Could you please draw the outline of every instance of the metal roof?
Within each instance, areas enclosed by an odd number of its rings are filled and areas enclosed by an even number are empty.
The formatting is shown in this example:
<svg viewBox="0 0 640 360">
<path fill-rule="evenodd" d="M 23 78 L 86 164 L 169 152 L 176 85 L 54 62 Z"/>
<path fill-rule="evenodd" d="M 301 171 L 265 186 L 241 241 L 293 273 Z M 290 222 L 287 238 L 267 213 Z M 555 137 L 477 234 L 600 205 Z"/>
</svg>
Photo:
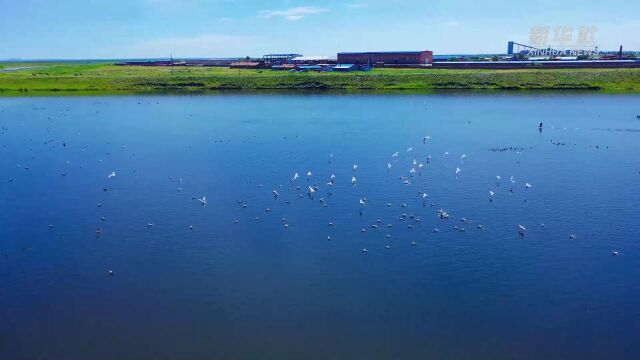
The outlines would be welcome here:
<svg viewBox="0 0 640 360">
<path fill-rule="evenodd" d="M 267 54 L 262 57 L 290 57 L 303 56 L 300 54 L 291 53 L 289 54 Z"/>
<path fill-rule="evenodd" d="M 337 58 L 334 56 L 299 56 L 292 59 L 294 61 L 317 61 L 330 60 L 334 60 Z"/>
<path fill-rule="evenodd" d="M 519 60 L 515 61 L 440 61 L 436 64 L 542 64 L 562 64 L 571 63 L 580 64 L 603 63 L 640 63 L 640 60 L 554 60 Z"/>
<path fill-rule="evenodd" d="M 337 54 L 342 54 L 346 55 L 363 54 L 369 55 L 380 54 L 420 54 L 428 51 L 430 50 L 424 50 L 420 51 L 388 51 L 368 52 L 342 52 Z"/>
</svg>

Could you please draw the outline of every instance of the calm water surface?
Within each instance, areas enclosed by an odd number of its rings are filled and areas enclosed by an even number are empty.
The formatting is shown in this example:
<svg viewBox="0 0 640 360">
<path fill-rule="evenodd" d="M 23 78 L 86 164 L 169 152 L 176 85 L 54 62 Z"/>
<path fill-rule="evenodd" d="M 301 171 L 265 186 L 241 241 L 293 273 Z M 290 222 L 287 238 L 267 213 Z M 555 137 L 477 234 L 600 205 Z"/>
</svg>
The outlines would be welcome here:
<svg viewBox="0 0 640 360">
<path fill-rule="evenodd" d="M 509 95 L 252 95 L 0 98 L 0 359 L 173 359 L 218 358 L 241 359 L 604 359 L 640 359 L 640 139 L 640 96 L 542 93 Z M 439 208 L 450 214 L 448 221 L 437 217 Z M 518 224 L 527 228 L 524 238 L 518 234 Z M 196 199 L 204 196 L 209 200 L 205 207 Z M 335 173 L 335 186 L 326 185 Z M 308 186 L 318 187 L 310 197 Z"/>
</svg>

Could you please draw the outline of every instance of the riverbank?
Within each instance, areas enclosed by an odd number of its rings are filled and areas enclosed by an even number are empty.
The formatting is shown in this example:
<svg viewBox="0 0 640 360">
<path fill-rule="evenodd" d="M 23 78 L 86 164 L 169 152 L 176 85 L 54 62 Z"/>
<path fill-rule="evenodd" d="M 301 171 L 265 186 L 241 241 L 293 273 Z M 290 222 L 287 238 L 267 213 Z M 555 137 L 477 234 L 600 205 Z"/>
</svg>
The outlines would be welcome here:
<svg viewBox="0 0 640 360">
<path fill-rule="evenodd" d="M 336 89 L 359 90 L 428 90 L 451 89 L 503 90 L 595 90 L 609 92 L 621 92 L 640 93 L 640 69 L 559 69 L 485 70 L 413 69 L 376 69 L 370 72 L 336 73 L 293 73 L 268 70 L 236 69 L 206 67 L 150 67 L 116 66 L 112 64 L 46 64 L 45 67 L 0 73 L 0 96 L 23 95 L 35 95 L 55 93 L 63 94 L 118 94 L 171 91 L 198 92 L 203 91 L 233 89 L 243 90 L 278 89 Z"/>
</svg>

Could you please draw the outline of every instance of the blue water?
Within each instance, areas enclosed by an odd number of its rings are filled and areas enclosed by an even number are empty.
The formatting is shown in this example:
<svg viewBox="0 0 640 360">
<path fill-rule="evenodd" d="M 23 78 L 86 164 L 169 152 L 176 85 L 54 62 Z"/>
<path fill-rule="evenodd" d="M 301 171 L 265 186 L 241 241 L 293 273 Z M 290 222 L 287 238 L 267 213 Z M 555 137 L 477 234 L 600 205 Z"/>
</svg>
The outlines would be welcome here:
<svg viewBox="0 0 640 360">
<path fill-rule="evenodd" d="M 604 359 L 640 359 L 640 157 L 639 95 L 532 93 L 478 95 L 453 93 L 440 95 L 382 94 L 336 95 L 234 94 L 203 96 L 51 97 L 0 98 L 0 359 L 153 359 L 219 358 L 240 359 Z M 437 217 L 439 208 L 450 214 L 448 221 Z M 326 185 L 335 173 L 335 187 Z M 206 195 L 206 207 L 196 200 Z M 518 224 L 528 229 L 519 236 Z M 309 197 L 309 186 L 319 189 Z"/>
</svg>

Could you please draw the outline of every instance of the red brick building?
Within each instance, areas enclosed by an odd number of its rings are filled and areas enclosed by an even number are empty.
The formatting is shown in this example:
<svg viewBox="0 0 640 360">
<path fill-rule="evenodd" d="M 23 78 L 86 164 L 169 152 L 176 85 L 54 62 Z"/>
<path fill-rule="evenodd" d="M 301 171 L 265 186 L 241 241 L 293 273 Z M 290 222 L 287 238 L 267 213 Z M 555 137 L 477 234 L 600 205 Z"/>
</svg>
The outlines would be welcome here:
<svg viewBox="0 0 640 360">
<path fill-rule="evenodd" d="M 401 51 L 399 52 L 345 52 L 337 54 L 337 62 L 340 64 L 367 64 L 373 66 L 377 64 L 400 65 L 416 65 L 431 64 L 433 57 L 433 51 Z"/>
</svg>

